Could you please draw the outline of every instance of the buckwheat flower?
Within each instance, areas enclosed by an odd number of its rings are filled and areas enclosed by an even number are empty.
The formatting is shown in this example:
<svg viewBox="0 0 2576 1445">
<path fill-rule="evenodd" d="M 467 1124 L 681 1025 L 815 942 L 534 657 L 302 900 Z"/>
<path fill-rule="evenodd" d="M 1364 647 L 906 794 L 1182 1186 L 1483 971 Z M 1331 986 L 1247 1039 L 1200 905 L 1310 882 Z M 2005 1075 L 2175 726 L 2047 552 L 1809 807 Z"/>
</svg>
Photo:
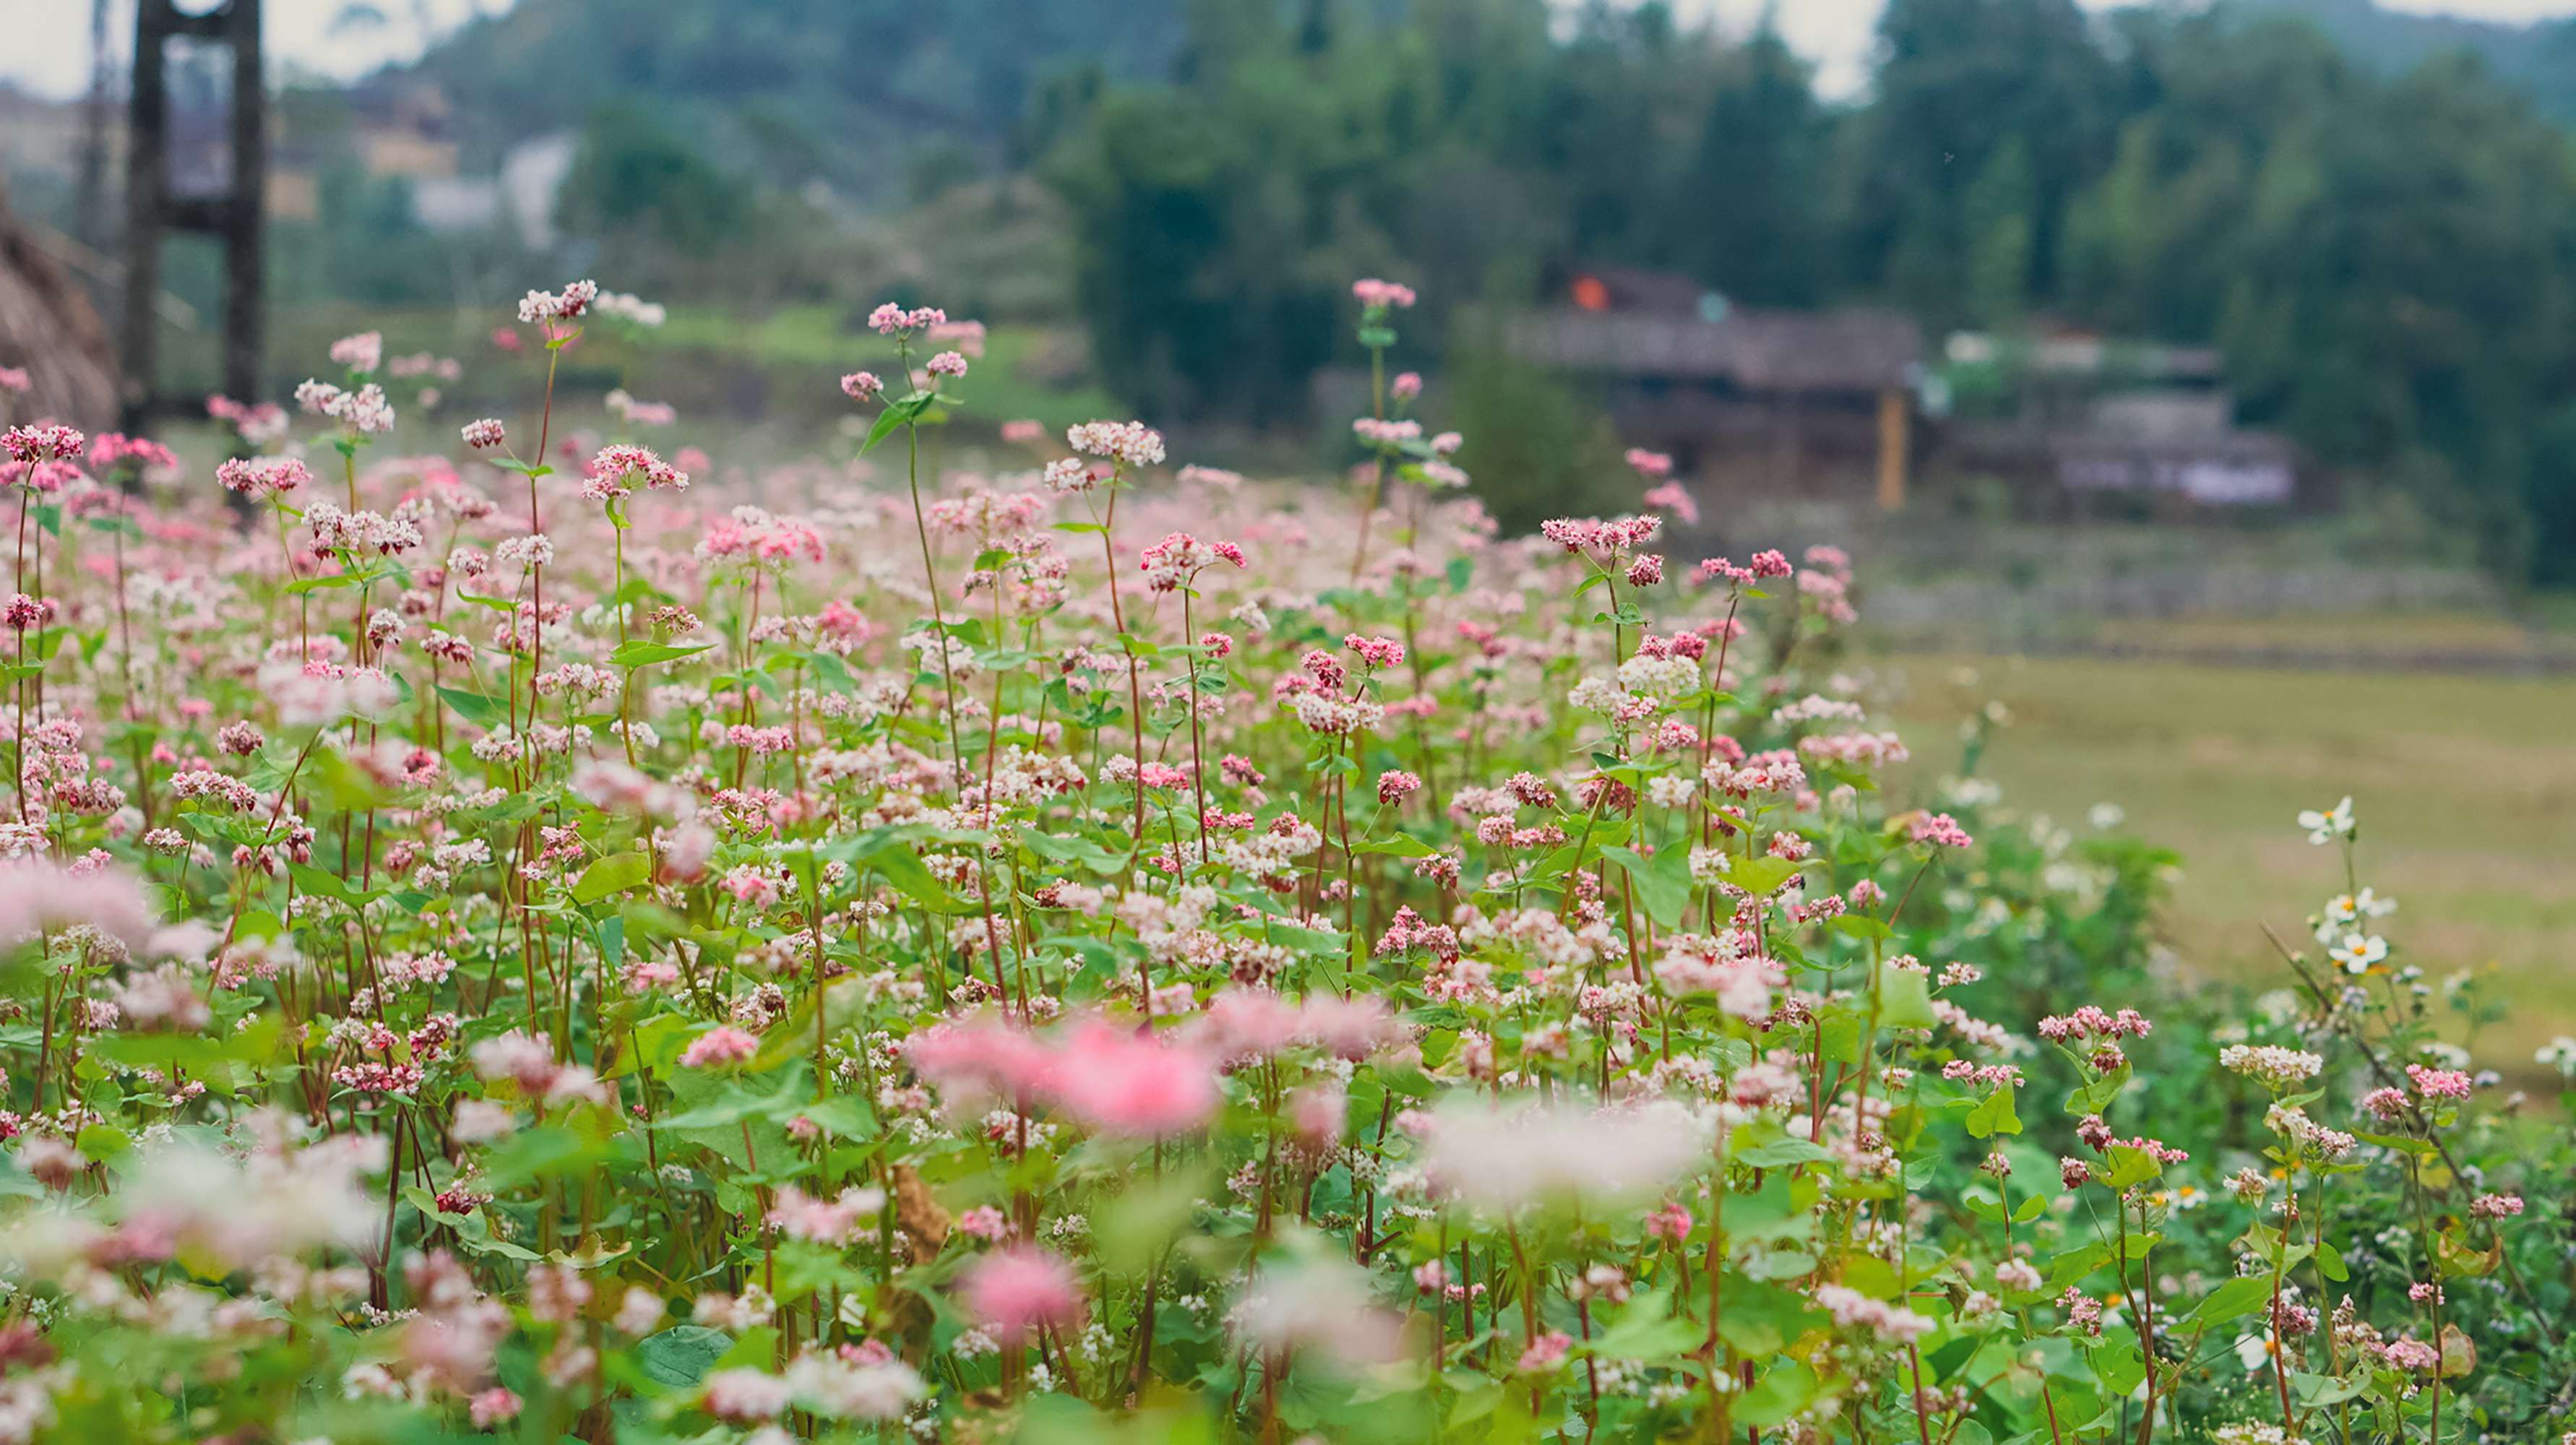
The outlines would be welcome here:
<svg viewBox="0 0 2576 1445">
<path fill-rule="evenodd" d="M 1093 421 L 1068 428 L 1067 442 L 1070 449 L 1079 454 L 1113 460 L 1129 467 L 1157 466 L 1166 458 L 1162 435 L 1140 422 Z"/>
<path fill-rule="evenodd" d="M 2012 1293 L 2033 1293 L 2043 1288 L 2044 1280 L 2039 1270 L 2026 1259 L 2014 1258 L 1999 1263 L 1994 1269 L 1993 1276 L 1997 1287 Z"/>
<path fill-rule="evenodd" d="M 1150 589 L 1159 592 L 1175 591 L 1189 584 L 1203 570 L 1219 561 L 1229 562 L 1239 569 L 1249 564 L 1246 555 L 1240 547 L 1230 542 L 1204 542 L 1187 533 L 1174 532 L 1144 549 L 1139 562 Z"/>
<path fill-rule="evenodd" d="M 1370 1275 L 1337 1257 L 1319 1256 L 1257 1278 L 1229 1316 L 1234 1329 L 1246 1344 L 1273 1355 L 1294 1351 L 1298 1360 L 1317 1359 L 1351 1370 L 1392 1363 L 1402 1355 L 1401 1320 L 1374 1302 Z"/>
<path fill-rule="evenodd" d="M 2222 1049 L 2219 1060 L 2222 1067 L 2260 1082 L 2276 1092 L 2283 1091 L 2316 1076 L 2323 1069 L 2324 1059 L 2316 1054 L 2279 1046 L 2232 1045 Z"/>
<path fill-rule="evenodd" d="M 1551 1373 L 1561 1365 L 1574 1344 L 1573 1337 L 1562 1331 L 1551 1330 L 1542 1333 L 1529 1342 L 1514 1364 L 1513 1372 L 1523 1375 L 1541 1375 Z"/>
<path fill-rule="evenodd" d="M 225 489 L 255 501 L 292 492 L 313 479 L 304 461 L 290 457 L 261 456 L 230 459 L 219 465 L 216 478 Z"/>
<path fill-rule="evenodd" d="M 1400 770 L 1390 770 L 1379 775 L 1377 783 L 1378 796 L 1381 804 L 1393 806 L 1422 789 L 1422 781 L 1416 774 Z"/>
<path fill-rule="evenodd" d="M 958 351 L 942 351 L 929 359 L 925 367 L 930 375 L 954 378 L 961 378 L 967 374 L 969 364 L 967 358 Z"/>
<path fill-rule="evenodd" d="M 2488 1193 L 2479 1195 L 2472 1200 L 2470 1211 L 2473 1217 L 2492 1220 L 2521 1216 L 2526 1205 L 2520 1195 Z"/>
<path fill-rule="evenodd" d="M 1881 1339 L 1893 1343 L 1910 1343 L 1934 1327 L 1933 1319 L 1895 1305 L 1869 1297 L 1852 1288 L 1836 1283 L 1817 1286 L 1813 1296 L 1816 1303 L 1826 1309 L 1839 1326 L 1868 1328 Z"/>
<path fill-rule="evenodd" d="M 699 1036 L 683 1052 L 679 1061 L 682 1066 L 694 1069 L 715 1068 L 748 1061 L 758 1052 L 759 1041 L 756 1036 L 729 1025 L 721 1025 Z"/>
<path fill-rule="evenodd" d="M 494 547 L 494 557 L 500 564 L 522 570 L 529 570 L 550 564 L 554 559 L 554 549 L 550 537 L 542 533 L 507 538 Z"/>
<path fill-rule="evenodd" d="M 853 1187 L 831 1200 L 812 1198 L 792 1183 L 782 1187 L 766 1217 L 767 1224 L 794 1239 L 833 1245 L 847 1245 L 857 1234 L 864 1220 L 881 1213 L 886 1201 L 885 1191 L 871 1187 Z"/>
<path fill-rule="evenodd" d="M 500 419 L 482 418 L 465 424 L 461 429 L 461 438 L 468 447 L 477 451 L 497 450 L 506 444 L 506 427 Z"/>
<path fill-rule="evenodd" d="M 1031 1246 L 1018 1246 L 987 1253 L 968 1266 L 961 1283 L 962 1302 L 968 1314 L 993 1330 L 1002 1340 L 1015 1345 L 1033 1329 L 1043 1327 L 1061 1332 L 1076 1325 L 1083 1314 L 1084 1296 L 1071 1264 L 1058 1254 Z"/>
<path fill-rule="evenodd" d="M 624 1293 L 612 1322 L 620 1332 L 633 1336 L 642 1337 L 653 1332 L 664 1318 L 667 1307 L 664 1299 L 642 1286 L 629 1286 Z"/>
<path fill-rule="evenodd" d="M 862 370 L 844 375 L 839 382 L 844 393 L 853 400 L 865 402 L 882 395 L 884 382 L 872 372 Z"/>
<path fill-rule="evenodd" d="M 2353 799 L 2346 795 L 2333 809 L 2325 811 L 2303 810 L 2297 815 L 2298 826 L 2309 830 L 2309 842 L 2322 845 L 2337 837 L 2353 834 L 2357 826 L 2353 811 Z"/>
<path fill-rule="evenodd" d="M 382 363 L 383 341 L 381 332 L 370 331 L 346 337 L 334 342 L 329 349 L 329 359 L 361 374 L 375 372 Z"/>
<path fill-rule="evenodd" d="M 1625 454 L 1625 462 L 1643 478 L 1660 479 L 1670 476 L 1673 465 L 1671 456 L 1639 448 L 1631 448 Z"/>
<path fill-rule="evenodd" d="M 832 1353 L 812 1352 L 800 1356 L 788 1368 L 786 1378 L 794 1403 L 827 1419 L 885 1421 L 899 1420 L 910 1405 L 928 1391 L 918 1373 L 873 1342 L 867 1345 L 844 1345 Z"/>
<path fill-rule="evenodd" d="M 789 1408 L 792 1393 L 788 1382 L 754 1368 L 744 1367 L 719 1371 L 707 1377 L 702 1387 L 701 1402 L 705 1411 L 718 1419 L 738 1424 L 774 1419 Z"/>
<path fill-rule="evenodd" d="M 48 462 L 65 462 L 80 457 L 87 443 L 86 435 L 71 427 L 55 423 L 10 427 L 0 438 L 0 447 L 14 460 L 31 465 Z"/>
<path fill-rule="evenodd" d="M 1425 1171 L 1438 1191 L 1482 1208 L 1507 1211 L 1552 1200 L 1614 1198 L 1656 1191 L 1696 1165 L 1705 1154 L 1703 1128 L 1676 1104 L 1656 1103 L 1637 1108 L 1592 1109 L 1527 1102 L 1496 1105 L 1461 1102 L 1435 1116 L 1425 1152 Z"/>
<path fill-rule="evenodd" d="M 0 862 L 0 951 L 21 940 L 45 936 L 65 929 L 86 927 L 138 950 L 148 946 L 156 927 L 155 913 L 138 880 L 121 866 L 63 868 L 42 857 L 29 857 Z"/>
<path fill-rule="evenodd" d="M 494 1386 L 473 1395 L 467 1403 L 471 1424 L 478 1430 L 489 1429 L 515 1418 L 522 1409 L 521 1398 L 505 1387 Z"/>
<path fill-rule="evenodd" d="M 1344 645 L 1359 655 L 1365 665 L 1372 669 L 1389 668 L 1403 664 L 1406 654 L 1403 644 L 1394 638 L 1366 636 L 1352 632 L 1344 637 Z"/>
<path fill-rule="evenodd" d="M 659 328 L 667 321 L 667 309 L 663 304 L 644 301 L 630 293 L 599 292 L 595 300 L 595 308 L 603 314 L 618 317 L 643 327 Z"/>
<path fill-rule="evenodd" d="M 1910 831 L 1914 842 L 1927 843 L 1935 847 L 1966 848 L 1974 841 L 1949 814 L 1930 814 L 1916 819 Z"/>
<path fill-rule="evenodd" d="M 1078 1026 L 1063 1040 L 1047 1088 L 1066 1111 L 1102 1133 L 1158 1138 L 1194 1131 L 1208 1123 L 1220 1103 L 1214 1062 L 1192 1048 L 1095 1021 Z"/>
<path fill-rule="evenodd" d="M 613 444 L 600 448 L 585 465 L 584 472 L 589 484 L 584 487 L 584 495 L 594 500 L 608 500 L 608 495 L 594 495 L 593 488 L 618 496 L 625 496 L 627 485 L 639 479 L 652 490 L 686 490 L 690 482 L 689 475 L 667 462 L 651 448 L 630 444 Z"/>
<path fill-rule="evenodd" d="M 518 308 L 518 319 L 523 323 L 547 323 L 576 320 L 588 311 L 600 294 L 595 281 L 581 280 L 567 284 L 562 293 L 550 293 L 533 290 L 526 293 Z"/>
<path fill-rule="evenodd" d="M 2432 1068 L 2419 1064 L 2408 1064 L 2405 1072 L 2417 1091 L 2427 1097 L 2464 1099 L 2470 1096 L 2473 1086 L 2471 1076 L 2463 1070 Z"/>
<path fill-rule="evenodd" d="M 1355 281 L 1351 287 L 1354 295 L 1364 309 L 1375 310 L 1409 308 L 1416 304 L 1417 297 L 1413 289 L 1397 283 L 1372 278 Z"/>
<path fill-rule="evenodd" d="M 2440 1355 L 2432 1345 L 2407 1337 L 2386 1343 L 2380 1350 L 2381 1356 L 2390 1367 L 2407 1372 L 2430 1373 L 2440 1364 Z"/>
</svg>

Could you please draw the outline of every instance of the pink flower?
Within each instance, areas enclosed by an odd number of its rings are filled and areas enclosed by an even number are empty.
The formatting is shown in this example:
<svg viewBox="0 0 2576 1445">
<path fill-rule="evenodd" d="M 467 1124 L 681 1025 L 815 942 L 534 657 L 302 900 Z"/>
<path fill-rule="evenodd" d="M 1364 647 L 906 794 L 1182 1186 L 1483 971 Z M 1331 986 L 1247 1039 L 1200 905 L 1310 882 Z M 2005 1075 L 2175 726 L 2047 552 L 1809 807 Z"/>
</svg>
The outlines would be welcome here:
<svg viewBox="0 0 2576 1445">
<path fill-rule="evenodd" d="M 756 1036 L 729 1025 L 721 1025 L 695 1039 L 682 1054 L 679 1061 L 682 1066 L 694 1069 L 720 1067 L 749 1060 L 758 1052 L 759 1041 Z"/>
<path fill-rule="evenodd" d="M 1376 279 L 1364 279 L 1353 282 L 1352 293 L 1365 310 L 1374 311 L 1409 308 L 1416 304 L 1416 293 L 1410 288 L 1399 284 Z"/>
<path fill-rule="evenodd" d="M 1693 1226 L 1693 1220 L 1689 1211 L 1678 1203 L 1668 1203 L 1646 1214 L 1643 1223 L 1646 1237 L 1663 1239 L 1677 1245 L 1685 1242 Z"/>
<path fill-rule="evenodd" d="M 0 448 L 15 460 L 26 463 L 69 461 L 80 457 L 87 443 L 86 435 L 77 429 L 56 423 L 10 427 L 0 438 Z"/>
<path fill-rule="evenodd" d="M 918 1073 L 944 1089 L 995 1094 L 1015 1101 L 1035 1096 L 1055 1068 L 1053 1055 L 1027 1031 L 997 1022 L 972 1020 L 940 1025 L 906 1039 L 901 1050 Z"/>
<path fill-rule="evenodd" d="M 472 1424 L 478 1429 L 487 1429 L 515 1418 L 520 1412 L 522 1404 L 521 1398 L 505 1387 L 495 1386 L 475 1394 L 469 1401 L 469 1414 Z"/>
<path fill-rule="evenodd" d="M 1403 663 L 1406 653 L 1402 642 L 1392 638 L 1364 636 L 1354 633 L 1345 636 L 1344 645 L 1358 654 L 1366 665 L 1373 669 L 1393 667 Z"/>
<path fill-rule="evenodd" d="M 2407 1075 L 2418 1091 L 2428 1097 L 2463 1099 L 2469 1097 L 2473 1087 L 2470 1075 L 2463 1071 L 2431 1068 L 2418 1064 L 2409 1064 L 2406 1068 Z"/>
<path fill-rule="evenodd" d="M 1666 482 L 1646 491 L 1641 500 L 1649 510 L 1670 512 L 1685 526 L 1696 525 L 1700 519 L 1700 512 L 1694 499 L 1676 482 Z"/>
<path fill-rule="evenodd" d="M 276 496 L 298 489 L 313 478 L 302 460 L 290 457 L 231 458 L 218 466 L 217 479 L 225 489 L 255 500 Z"/>
<path fill-rule="evenodd" d="M 493 418 L 483 418 L 465 424 L 461 429 L 461 438 L 467 446 L 478 451 L 488 451 L 500 448 L 506 441 L 506 430 L 503 422 Z"/>
<path fill-rule="evenodd" d="M 1419 791 L 1423 785 L 1421 779 L 1413 773 L 1400 770 L 1389 770 L 1379 776 L 1377 783 L 1378 796 L 1382 804 L 1395 805 Z"/>
<path fill-rule="evenodd" d="M 727 1422 L 742 1423 L 772 1419 L 783 1413 L 790 1403 L 791 1389 L 787 1381 L 747 1367 L 723 1370 L 709 1376 L 703 1386 L 703 1406 L 709 1414 Z"/>
<path fill-rule="evenodd" d="M 1101 1132 L 1141 1137 L 1164 1137 L 1201 1128 L 1213 1115 L 1219 1102 L 1213 1064 L 1195 1050 L 1096 1021 L 1080 1025 L 1063 1044 L 1060 1060 L 1051 1080 L 1056 1100 L 1072 1115 Z"/>
<path fill-rule="evenodd" d="M 831 1201 L 813 1198 L 791 1183 L 782 1187 L 765 1220 L 768 1224 L 792 1238 L 837 1246 L 849 1243 L 864 1218 L 879 1213 L 885 1205 L 885 1192 L 875 1188 L 850 1188 Z"/>
<path fill-rule="evenodd" d="M 382 363 L 383 341 L 381 332 L 371 331 L 342 338 L 331 345 L 328 356 L 331 360 L 359 373 L 373 373 Z"/>
<path fill-rule="evenodd" d="M 951 350 L 938 353 L 927 362 L 925 369 L 933 376 L 960 378 L 967 374 L 969 364 L 967 358 L 959 352 Z"/>
<path fill-rule="evenodd" d="M 1203 570 L 1219 561 L 1228 562 L 1238 568 L 1246 567 L 1248 559 L 1240 547 L 1230 542 L 1204 542 L 1187 533 L 1173 532 L 1143 550 L 1140 564 L 1150 588 L 1159 592 L 1175 591 L 1189 584 Z"/>
<path fill-rule="evenodd" d="M 871 372 L 863 370 L 844 375 L 840 381 L 840 387 L 852 400 L 867 401 L 881 394 L 883 390 L 883 381 Z"/>
<path fill-rule="evenodd" d="M 966 1312 L 1014 1345 L 1033 1328 L 1070 1329 L 1083 1314 L 1083 1294 L 1072 1266 L 1061 1256 L 1039 1248 L 1020 1245 L 984 1255 L 967 1268 L 961 1287 Z"/>
<path fill-rule="evenodd" d="M 1547 1331 L 1531 1341 L 1516 1361 L 1514 1368 L 1520 1374 L 1542 1374 L 1554 1371 L 1569 1353 L 1573 1343 L 1571 1336 L 1561 1331 Z"/>
</svg>

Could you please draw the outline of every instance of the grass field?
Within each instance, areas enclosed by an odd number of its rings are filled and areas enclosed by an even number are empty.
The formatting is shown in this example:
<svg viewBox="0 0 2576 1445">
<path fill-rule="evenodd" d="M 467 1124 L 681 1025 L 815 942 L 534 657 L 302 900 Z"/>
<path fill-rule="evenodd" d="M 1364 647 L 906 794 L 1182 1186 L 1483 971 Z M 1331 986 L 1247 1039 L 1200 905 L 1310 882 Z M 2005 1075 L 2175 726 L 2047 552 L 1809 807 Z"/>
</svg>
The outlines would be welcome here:
<svg viewBox="0 0 2576 1445">
<path fill-rule="evenodd" d="M 2334 851 L 2309 845 L 2293 817 L 2351 793 L 2363 826 L 2362 878 L 2401 902 L 2381 930 L 2397 950 L 2437 979 L 2460 969 L 2497 969 L 2514 1009 L 2472 1042 L 2480 1064 L 2527 1077 L 2534 1048 L 2576 1027 L 2576 681 L 2379 672 L 2292 672 L 2154 663 L 1898 654 L 1879 660 L 1919 770 L 1956 767 L 1958 721 L 1991 699 L 2004 703 L 2012 723 L 1997 734 L 1981 771 L 2003 785 L 2007 802 L 2078 825 L 2097 802 L 2123 807 L 2129 830 L 2181 852 L 2186 864 L 2166 932 L 2191 968 L 2286 977 L 2258 930 L 2266 922 L 2296 945 L 2306 916 L 2341 885 Z"/>
</svg>

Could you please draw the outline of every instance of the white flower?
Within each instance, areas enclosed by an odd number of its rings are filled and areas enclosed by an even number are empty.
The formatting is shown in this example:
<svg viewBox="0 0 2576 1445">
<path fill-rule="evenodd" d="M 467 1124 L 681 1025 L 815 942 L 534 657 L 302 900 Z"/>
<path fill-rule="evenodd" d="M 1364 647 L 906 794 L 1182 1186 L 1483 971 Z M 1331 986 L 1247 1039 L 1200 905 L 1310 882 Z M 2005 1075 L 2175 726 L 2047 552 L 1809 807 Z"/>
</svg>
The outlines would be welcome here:
<svg viewBox="0 0 2576 1445">
<path fill-rule="evenodd" d="M 2349 973 L 2358 975 L 2367 972 L 2370 966 L 2386 957 L 2388 950 L 2385 940 L 2379 936 L 2348 933 L 2329 950 L 2329 955 Z"/>
<path fill-rule="evenodd" d="M 2331 811 L 2302 810 L 2297 819 L 2299 826 L 2309 830 L 2309 841 L 2313 844 L 2324 844 L 2341 835 L 2348 835 L 2354 832 L 2356 825 L 2351 796 L 2345 796 Z"/>
<path fill-rule="evenodd" d="M 2566 1076 L 2576 1077 L 2576 1037 L 2560 1035 L 2535 1053 L 2535 1062 L 2549 1067 Z"/>
</svg>

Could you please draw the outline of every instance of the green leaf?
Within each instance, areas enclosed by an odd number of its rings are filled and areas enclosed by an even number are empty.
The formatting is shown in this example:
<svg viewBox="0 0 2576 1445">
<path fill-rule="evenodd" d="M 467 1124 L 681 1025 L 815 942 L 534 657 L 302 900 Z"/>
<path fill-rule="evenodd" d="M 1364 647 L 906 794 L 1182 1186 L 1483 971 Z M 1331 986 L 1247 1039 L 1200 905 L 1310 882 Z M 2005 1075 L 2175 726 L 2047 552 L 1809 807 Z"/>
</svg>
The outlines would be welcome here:
<svg viewBox="0 0 2576 1445">
<path fill-rule="evenodd" d="M 132 1137 L 122 1129 L 110 1124 L 98 1123 L 83 1127 L 76 1136 L 76 1146 L 81 1154 L 94 1162 L 103 1163 L 112 1161 L 132 1148 Z"/>
<path fill-rule="evenodd" d="M 1692 891 L 1687 848 L 1678 845 L 1660 850 L 1651 860 L 1626 847 L 1605 847 L 1603 855 L 1627 873 L 1638 899 L 1658 926 L 1669 929 L 1679 925 Z"/>
<path fill-rule="evenodd" d="M 583 873 L 570 892 L 575 902 L 585 906 L 617 893 L 625 892 L 650 881 L 654 863 L 649 855 L 637 852 L 607 854 L 594 861 Z"/>
<path fill-rule="evenodd" d="M 2274 1283 L 2268 1274 L 2231 1278 L 2207 1294 L 2198 1305 L 2184 1317 L 2184 1322 L 2207 1328 L 2253 1313 L 2268 1305 Z"/>
<path fill-rule="evenodd" d="M 1818 1395 L 1818 1380 L 1812 1368 L 1797 1359 L 1780 1359 L 1734 1402 L 1731 1413 L 1734 1423 L 1760 1427 L 1778 1426 L 1807 1408 Z M 1734 1301 L 1727 1301 L 1731 1312 Z"/>
<path fill-rule="evenodd" d="M 934 393 L 923 391 L 888 404 L 868 433 L 858 452 L 863 456 L 892 434 L 897 428 L 916 421 L 938 399 Z"/>
<path fill-rule="evenodd" d="M 1764 1130 L 1770 1137 L 1730 1150 L 1727 1157 L 1730 1162 L 1761 1168 L 1776 1168 L 1827 1161 L 1831 1154 L 1813 1141 L 1789 1135 L 1777 1125 L 1765 1122 Z M 1753 1133 L 1757 1126 L 1748 1126 L 1744 1132 Z"/>
<path fill-rule="evenodd" d="M 869 862 L 895 887 L 921 906 L 938 913 L 961 914 L 977 911 L 975 902 L 960 898 L 935 876 L 908 846 L 897 845 L 882 848 L 869 855 Z"/>
<path fill-rule="evenodd" d="M 1738 858 L 1731 861 L 1725 880 L 1756 896 L 1766 895 L 1777 890 L 1800 871 L 1800 863 L 1762 854 L 1749 859 Z"/>
<path fill-rule="evenodd" d="M 639 638 L 632 638 L 620 644 L 606 659 L 612 665 L 632 669 L 676 660 L 711 650 L 716 644 L 684 646 L 653 642 Z"/>
<path fill-rule="evenodd" d="M 510 706 L 502 700 L 485 695 L 441 686 L 437 690 L 439 697 L 469 723 L 488 730 L 506 725 L 510 712 Z"/>
<path fill-rule="evenodd" d="M 1653 1360 L 1683 1353 L 1704 1343 L 1705 1327 L 1672 1312 L 1668 1297 L 1662 1290 L 1638 1293 L 1620 1315 L 1590 1345 L 1590 1353 L 1604 1359 Z"/>
<path fill-rule="evenodd" d="M 1969 1113 L 1965 1124 L 1971 1137 L 1985 1139 L 1997 1134 L 2018 1135 L 2021 1131 L 2021 1124 L 2014 1107 L 2013 1090 L 2008 1086 L 1998 1088 Z"/>
<path fill-rule="evenodd" d="M 2122 1191 L 2161 1177 L 2162 1163 L 2155 1155 L 2146 1150 L 2127 1145 L 2113 1144 L 2105 1151 L 2111 1165 L 2104 1182 L 2113 1189 Z"/>
<path fill-rule="evenodd" d="M 1929 974 L 1915 970 L 1881 965 L 1879 972 L 1878 1022 L 1883 1028 L 1934 1029 L 1939 1021 L 1931 1006 Z"/>
<path fill-rule="evenodd" d="M 721 1330 L 685 1323 L 649 1337 L 636 1344 L 633 1354 L 644 1374 L 660 1384 L 683 1389 L 698 1384 L 733 1344 L 732 1337 Z"/>
</svg>

